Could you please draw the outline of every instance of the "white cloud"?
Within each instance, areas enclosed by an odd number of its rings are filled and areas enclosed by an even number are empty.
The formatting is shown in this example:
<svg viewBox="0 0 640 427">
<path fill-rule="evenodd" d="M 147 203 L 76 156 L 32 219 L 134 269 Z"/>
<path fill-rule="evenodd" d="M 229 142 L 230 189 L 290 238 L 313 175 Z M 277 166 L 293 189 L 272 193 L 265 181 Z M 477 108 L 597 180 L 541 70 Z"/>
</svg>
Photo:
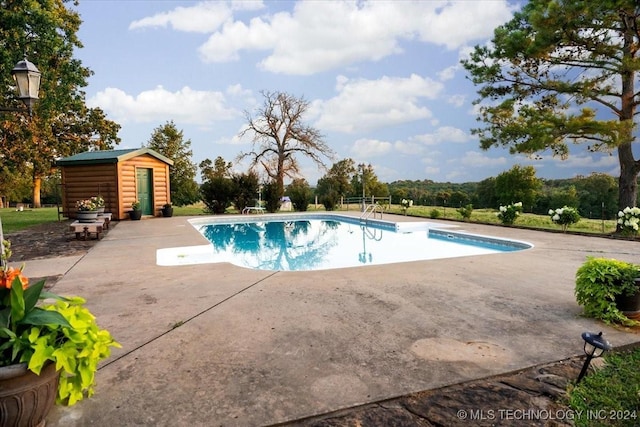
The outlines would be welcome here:
<svg viewBox="0 0 640 427">
<path fill-rule="evenodd" d="M 239 112 L 226 106 L 224 96 L 221 92 L 196 91 L 186 86 L 176 92 L 169 92 L 160 85 L 154 89 L 142 92 L 136 96 L 130 95 L 117 88 L 107 88 L 99 92 L 87 101 L 88 106 L 102 108 L 114 120 L 124 122 L 149 122 L 172 119 L 184 123 L 203 125 L 207 125 L 217 121 L 232 119 L 241 116 Z"/>
<path fill-rule="evenodd" d="M 264 50 L 269 52 L 259 65 L 265 70 L 277 73 L 308 75 L 365 61 L 377 61 L 388 56 L 402 52 L 401 41 L 419 39 L 424 42 L 444 46 L 450 49 L 460 48 L 473 41 L 489 37 L 495 27 L 510 18 L 512 10 L 506 0 L 476 1 L 434 1 L 423 2 L 339 1 L 304 1 L 296 3 L 293 11 L 276 13 L 272 15 L 251 19 L 248 24 L 238 20 L 223 20 L 217 15 L 214 23 L 209 26 L 217 31 L 199 48 L 202 59 L 207 62 L 217 62 L 237 60 L 241 50 Z M 163 13 L 142 21 L 146 26 L 170 23 L 178 25 Z M 168 14 L 172 18 L 179 15 L 178 8 Z"/>
<path fill-rule="evenodd" d="M 449 80 L 454 79 L 456 71 L 461 67 L 458 65 L 454 65 L 446 68 L 445 69 L 438 72 L 438 76 L 441 81 L 445 81 Z"/>
<path fill-rule="evenodd" d="M 483 154 L 479 152 L 473 151 L 467 151 L 461 159 L 455 159 L 455 162 L 460 164 L 464 166 L 477 167 L 484 167 L 506 165 L 507 163 L 507 158 L 503 157 L 492 158 Z"/>
<path fill-rule="evenodd" d="M 337 78 L 337 88 L 340 92 L 338 96 L 323 102 L 315 102 L 313 106 L 314 112 L 320 117 L 314 125 L 322 129 L 350 132 L 359 131 L 419 120 L 424 120 L 431 117 L 431 111 L 418 103 L 420 98 L 433 99 L 442 91 L 442 83 L 413 74 L 407 78 L 399 78 L 383 77 L 377 80 L 356 79 L 352 81 L 342 77 Z"/>
<path fill-rule="evenodd" d="M 187 7 L 178 7 L 168 12 L 163 12 L 131 22 L 129 26 L 130 30 L 140 29 L 149 27 L 154 28 L 160 27 L 165 28 L 169 26 L 176 30 L 187 32 L 208 33 L 215 31 L 220 28 L 223 23 L 232 18 L 233 15 L 231 7 L 226 3 L 222 2 L 201 2 L 193 6 Z"/>
<path fill-rule="evenodd" d="M 460 129 L 449 126 L 445 126 L 437 129 L 434 133 L 415 136 L 413 139 L 425 145 L 436 145 L 442 143 L 464 143 L 470 140 L 471 138 L 467 133 Z"/>
<path fill-rule="evenodd" d="M 456 107 L 462 107 L 466 102 L 466 96 L 464 95 L 451 95 L 447 97 L 447 103 L 454 105 Z"/>
<path fill-rule="evenodd" d="M 389 142 L 372 139 L 360 139 L 356 141 L 350 151 L 361 157 L 365 158 L 378 156 L 383 155 L 388 153 L 393 149 L 393 145 Z"/>
</svg>

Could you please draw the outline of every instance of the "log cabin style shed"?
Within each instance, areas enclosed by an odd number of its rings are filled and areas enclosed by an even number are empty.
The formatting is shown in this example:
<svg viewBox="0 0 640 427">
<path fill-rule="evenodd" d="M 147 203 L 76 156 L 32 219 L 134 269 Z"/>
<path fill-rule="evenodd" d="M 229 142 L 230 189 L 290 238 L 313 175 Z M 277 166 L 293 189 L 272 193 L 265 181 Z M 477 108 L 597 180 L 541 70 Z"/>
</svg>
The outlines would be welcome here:
<svg viewBox="0 0 640 427">
<path fill-rule="evenodd" d="M 105 212 L 111 212 L 113 221 L 127 219 L 133 201 L 140 201 L 142 212 L 144 216 L 160 216 L 163 205 L 171 202 L 170 195 L 169 167 L 173 165 L 173 161 L 149 148 L 90 151 L 59 159 L 56 163 L 61 170 L 62 184 L 62 208 L 64 215 L 70 218 L 75 218 L 76 201 L 99 195 L 105 199 Z"/>
</svg>

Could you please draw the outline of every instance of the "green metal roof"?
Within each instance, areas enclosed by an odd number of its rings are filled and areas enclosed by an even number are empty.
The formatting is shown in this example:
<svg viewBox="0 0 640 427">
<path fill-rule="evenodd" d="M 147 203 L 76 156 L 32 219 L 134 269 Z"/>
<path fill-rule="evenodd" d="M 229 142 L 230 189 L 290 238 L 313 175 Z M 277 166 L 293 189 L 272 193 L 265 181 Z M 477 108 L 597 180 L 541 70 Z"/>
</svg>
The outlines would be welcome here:
<svg viewBox="0 0 640 427">
<path fill-rule="evenodd" d="M 56 166 L 73 166 L 78 165 L 101 164 L 117 163 L 135 157 L 146 154 L 150 155 L 170 165 L 173 165 L 173 161 L 153 150 L 149 148 L 140 148 L 138 149 L 124 149 L 116 150 L 88 151 L 60 159 L 56 161 Z"/>
</svg>

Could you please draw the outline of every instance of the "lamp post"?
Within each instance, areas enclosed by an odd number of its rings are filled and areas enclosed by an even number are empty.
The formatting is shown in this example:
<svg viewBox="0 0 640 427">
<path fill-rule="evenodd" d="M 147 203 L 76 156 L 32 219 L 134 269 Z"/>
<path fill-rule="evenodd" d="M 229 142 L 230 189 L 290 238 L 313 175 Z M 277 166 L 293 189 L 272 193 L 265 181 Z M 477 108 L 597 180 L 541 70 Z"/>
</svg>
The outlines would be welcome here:
<svg viewBox="0 0 640 427">
<path fill-rule="evenodd" d="M 11 73 L 18 88 L 19 93 L 18 97 L 26 106 L 30 116 L 31 116 L 32 109 L 38 99 L 38 94 L 39 90 L 41 73 L 34 64 L 28 61 L 25 56 L 23 60 L 18 62 L 12 70 Z M 0 253 L 4 255 L 3 233 L 1 220 L 0 223 Z M 0 107 L 0 111 L 24 111 L 26 110 L 15 108 L 6 108 Z M 4 266 L 5 260 L 0 257 L 0 266 Z"/>
<path fill-rule="evenodd" d="M 18 62 L 12 70 L 11 72 L 18 89 L 19 94 L 18 98 L 24 103 L 30 116 L 34 106 L 38 99 L 38 95 L 39 91 L 41 74 L 35 65 L 25 58 L 23 60 Z M 15 108 L 0 108 L 0 111 L 24 111 L 26 110 Z"/>
<path fill-rule="evenodd" d="M 580 382 L 585 375 L 592 359 L 599 357 L 606 351 L 610 350 L 612 347 L 610 343 L 602 336 L 602 331 L 597 334 L 589 332 L 585 332 L 581 334 L 584 341 L 584 351 L 587 357 L 580 373 L 577 379 L 576 384 Z"/>
</svg>

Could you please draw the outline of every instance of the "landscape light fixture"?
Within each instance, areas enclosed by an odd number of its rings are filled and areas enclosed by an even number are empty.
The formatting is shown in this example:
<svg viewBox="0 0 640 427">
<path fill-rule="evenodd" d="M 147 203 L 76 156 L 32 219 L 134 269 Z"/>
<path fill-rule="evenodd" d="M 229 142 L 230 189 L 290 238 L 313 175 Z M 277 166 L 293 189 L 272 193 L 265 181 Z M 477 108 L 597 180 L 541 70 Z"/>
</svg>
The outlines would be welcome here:
<svg viewBox="0 0 640 427">
<path fill-rule="evenodd" d="M 38 95 L 39 91 L 41 74 L 35 65 L 25 58 L 23 60 L 18 62 L 12 70 L 11 72 L 19 92 L 18 98 L 25 104 L 30 115 L 34 106 L 38 99 Z M 14 108 L 0 108 L 0 111 L 23 111 L 25 110 Z"/>
<path fill-rule="evenodd" d="M 577 379 L 576 384 L 580 382 L 585 375 L 592 360 L 594 358 L 600 357 L 604 352 L 612 349 L 611 344 L 603 337 L 601 331 L 597 334 L 589 332 L 585 332 L 581 334 L 584 341 L 584 351 L 587 356 L 581 371 Z"/>
</svg>

